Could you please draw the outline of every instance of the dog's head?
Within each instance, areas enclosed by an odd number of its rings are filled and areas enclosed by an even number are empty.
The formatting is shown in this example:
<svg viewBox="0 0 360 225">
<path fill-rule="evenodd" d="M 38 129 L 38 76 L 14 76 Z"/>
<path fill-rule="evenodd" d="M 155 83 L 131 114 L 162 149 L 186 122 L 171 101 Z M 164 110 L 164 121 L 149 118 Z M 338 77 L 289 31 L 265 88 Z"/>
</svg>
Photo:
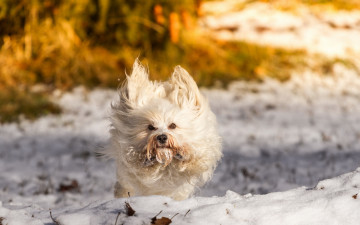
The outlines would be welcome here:
<svg viewBox="0 0 360 225">
<path fill-rule="evenodd" d="M 142 153 L 144 165 L 152 165 L 156 163 L 162 164 L 166 166 L 173 161 L 186 161 L 198 154 L 205 154 L 206 149 L 206 145 L 213 143 L 210 139 L 215 138 L 219 139 L 215 130 L 215 117 L 211 112 L 207 102 L 201 94 L 195 82 L 185 69 L 177 66 L 169 80 L 165 82 L 154 82 L 149 80 L 147 71 L 137 60 L 134 64 L 131 75 L 128 75 L 126 81 L 120 90 L 120 98 L 119 102 L 113 105 L 112 124 L 112 138 L 121 145 L 121 148 L 133 152 Z"/>
</svg>

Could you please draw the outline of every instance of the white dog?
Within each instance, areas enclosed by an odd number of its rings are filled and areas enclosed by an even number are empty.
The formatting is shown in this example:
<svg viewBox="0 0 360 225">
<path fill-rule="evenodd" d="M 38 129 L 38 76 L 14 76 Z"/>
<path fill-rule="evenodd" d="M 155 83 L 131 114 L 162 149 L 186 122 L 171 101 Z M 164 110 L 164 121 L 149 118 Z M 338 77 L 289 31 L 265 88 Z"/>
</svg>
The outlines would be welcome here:
<svg viewBox="0 0 360 225">
<path fill-rule="evenodd" d="M 131 196 L 138 195 L 165 195 L 177 200 L 186 199 L 194 192 L 195 188 L 201 186 L 210 179 L 217 164 L 222 155 L 221 150 L 221 140 L 216 129 L 216 118 L 210 109 L 207 101 L 200 92 L 195 82 L 189 74 L 181 66 L 176 67 L 170 79 L 166 82 L 153 82 L 149 80 L 147 70 L 136 60 L 131 74 L 120 90 L 119 102 L 112 105 L 111 123 L 112 123 L 110 142 L 104 154 L 115 159 L 117 164 L 117 182 L 115 186 L 115 197 L 126 197 L 129 192 Z"/>
</svg>

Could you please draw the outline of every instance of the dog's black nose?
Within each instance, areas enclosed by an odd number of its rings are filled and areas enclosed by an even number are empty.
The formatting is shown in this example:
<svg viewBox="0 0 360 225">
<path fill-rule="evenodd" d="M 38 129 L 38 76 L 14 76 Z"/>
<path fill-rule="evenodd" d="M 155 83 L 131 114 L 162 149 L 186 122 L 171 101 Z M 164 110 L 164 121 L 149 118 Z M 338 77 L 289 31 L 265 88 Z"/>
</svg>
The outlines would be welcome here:
<svg viewBox="0 0 360 225">
<path fill-rule="evenodd" d="M 167 135 L 163 134 L 157 136 L 157 139 L 161 144 L 165 144 L 168 138 Z"/>
</svg>

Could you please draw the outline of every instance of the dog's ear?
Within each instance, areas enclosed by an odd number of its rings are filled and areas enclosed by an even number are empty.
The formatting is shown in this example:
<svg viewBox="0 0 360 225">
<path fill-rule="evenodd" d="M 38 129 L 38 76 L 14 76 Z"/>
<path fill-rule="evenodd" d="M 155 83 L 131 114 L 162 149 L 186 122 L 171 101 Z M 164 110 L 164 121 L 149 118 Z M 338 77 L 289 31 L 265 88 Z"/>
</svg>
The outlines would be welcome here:
<svg viewBox="0 0 360 225">
<path fill-rule="evenodd" d="M 142 65 L 138 59 L 136 59 L 133 65 L 132 71 L 130 75 L 126 75 L 126 80 L 122 87 L 121 88 L 121 95 L 122 101 L 128 105 L 133 107 L 137 105 L 140 105 L 143 99 L 144 93 L 142 92 L 146 91 L 151 84 L 151 82 L 148 77 L 149 77 L 147 69 Z"/>
<path fill-rule="evenodd" d="M 180 66 L 176 66 L 174 71 L 169 81 L 173 86 L 173 100 L 180 106 L 182 106 L 186 104 L 188 105 L 189 104 L 198 108 L 200 108 L 201 107 L 203 102 L 203 98 L 200 92 L 196 83 L 187 71 Z"/>
</svg>

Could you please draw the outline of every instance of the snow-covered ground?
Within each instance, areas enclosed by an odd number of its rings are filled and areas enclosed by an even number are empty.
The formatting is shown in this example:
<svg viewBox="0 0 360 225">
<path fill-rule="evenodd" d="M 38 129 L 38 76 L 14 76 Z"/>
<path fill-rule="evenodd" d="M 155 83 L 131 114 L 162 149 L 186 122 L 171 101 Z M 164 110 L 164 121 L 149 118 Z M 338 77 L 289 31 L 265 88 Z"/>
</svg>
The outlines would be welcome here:
<svg viewBox="0 0 360 225">
<path fill-rule="evenodd" d="M 208 198 L 198 197 L 179 202 L 166 197 L 159 196 L 141 197 L 134 197 L 127 199 L 119 199 L 108 201 L 98 201 L 81 208 L 75 207 L 53 210 L 45 210 L 40 211 L 35 206 L 14 206 L 0 207 L 0 215 L 7 218 L 4 222 L 8 224 L 31 224 L 35 225 L 54 222 L 61 225 L 108 224 L 128 224 L 133 225 L 150 224 L 152 220 L 155 224 L 170 224 L 164 222 L 172 222 L 172 224 L 259 224 L 267 225 L 296 224 L 316 225 L 321 224 L 359 224 L 360 214 L 358 210 L 360 206 L 360 168 L 356 171 L 331 179 L 322 181 L 313 188 L 302 187 L 288 191 L 263 195 L 246 195 L 242 196 L 229 190 L 224 197 L 216 197 Z M 136 211 L 133 215 L 131 210 Z"/>
<path fill-rule="evenodd" d="M 81 208 L 71 207 L 64 209 L 51 210 L 51 217 L 50 210 L 40 210 L 33 206 L 14 206 L 0 207 L 0 216 L 6 216 L 5 224 L 29 224 L 36 225 L 45 224 L 74 225 L 97 224 L 123 224 L 136 225 L 155 223 L 151 224 L 170 224 L 164 222 L 171 222 L 175 224 L 255 224 L 263 225 L 296 224 L 316 225 L 323 224 L 331 225 L 346 224 L 358 224 L 360 220 L 358 210 L 360 206 L 360 167 L 358 170 L 332 179 L 322 181 L 313 188 L 300 187 L 289 191 L 264 195 L 246 195 L 242 196 L 229 190 L 224 197 L 216 197 L 208 198 L 198 197 L 179 202 L 166 197 L 159 196 L 139 197 L 94 202 Z"/>
<path fill-rule="evenodd" d="M 355 195 L 360 191 L 359 171 L 318 184 L 319 181 L 353 171 L 360 165 L 360 78 L 355 71 L 347 69 L 340 64 L 335 66 L 334 75 L 322 76 L 308 72 L 296 75 L 288 82 L 283 83 L 273 80 L 257 83 L 234 82 L 227 90 L 217 89 L 202 89 L 218 119 L 220 133 L 223 138 L 224 157 L 220 163 L 211 182 L 197 191 L 196 197 L 183 202 L 176 202 L 163 197 L 136 197 L 127 200 L 137 213 L 135 217 L 119 216 L 119 223 L 140 224 L 163 210 L 162 216 L 170 217 L 180 212 L 173 220 L 175 224 L 204 222 L 231 224 L 237 221 L 247 224 L 277 224 L 280 220 L 287 224 L 317 224 L 317 220 L 329 224 L 336 224 L 340 221 L 350 224 L 357 224 L 360 216 L 355 212 L 360 203 Z M 112 189 L 115 178 L 114 163 L 95 157 L 94 151 L 100 149 L 107 140 L 109 123 L 106 118 L 109 112 L 110 102 L 118 96 L 113 90 L 97 90 L 89 92 L 80 87 L 70 93 L 59 94 L 53 98 L 65 109 L 61 116 L 47 116 L 32 122 L 23 120 L 20 124 L 13 123 L 0 126 L 0 202 L 0 217 L 4 217 L 5 224 L 41 224 L 51 222 L 48 209 L 52 208 L 53 215 L 60 224 L 114 224 L 117 213 L 123 209 L 124 199 L 113 200 Z M 290 191 L 268 194 L 267 193 L 289 190 Z M 225 197 L 206 198 L 213 195 Z M 183 217 L 189 208 L 189 214 Z"/>
<path fill-rule="evenodd" d="M 242 1 L 234 0 L 226 0 L 224 1 L 211 1 L 204 4 L 203 8 L 207 14 L 202 18 L 201 23 L 206 30 L 210 31 L 218 38 L 228 40 L 241 40 L 253 42 L 265 45 L 271 45 L 279 47 L 305 49 L 312 53 L 318 53 L 333 57 L 337 57 L 352 58 L 360 55 L 360 10 L 346 11 L 320 10 L 312 11 L 307 7 L 298 4 L 289 11 L 283 11 L 270 4 L 258 2 L 246 5 L 243 10 L 237 9 Z"/>
</svg>

